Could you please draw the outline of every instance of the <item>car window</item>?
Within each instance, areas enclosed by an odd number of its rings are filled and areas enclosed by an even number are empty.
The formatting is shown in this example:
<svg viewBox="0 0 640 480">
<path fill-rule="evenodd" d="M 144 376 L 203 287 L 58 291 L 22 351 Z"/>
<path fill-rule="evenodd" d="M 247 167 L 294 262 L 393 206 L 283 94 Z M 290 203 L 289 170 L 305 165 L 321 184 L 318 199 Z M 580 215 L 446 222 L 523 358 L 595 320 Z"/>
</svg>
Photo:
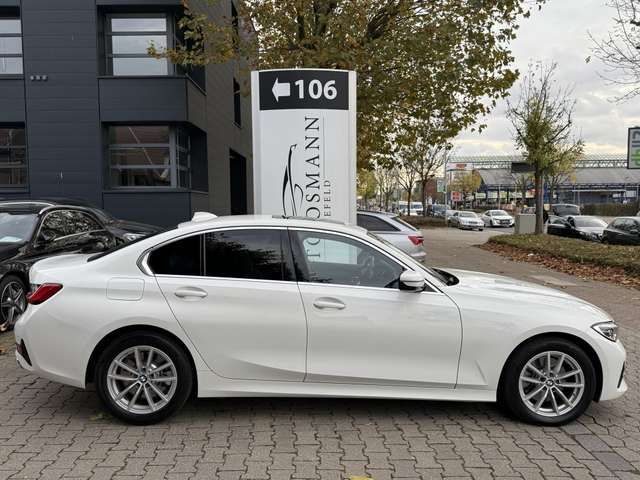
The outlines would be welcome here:
<svg viewBox="0 0 640 480">
<path fill-rule="evenodd" d="M 382 219 L 371 215 L 362 214 L 357 214 L 357 225 L 370 231 L 398 231 L 394 226 Z"/>
<path fill-rule="evenodd" d="M 473 212 L 461 212 L 457 215 L 460 217 L 467 218 L 476 218 L 476 214 Z"/>
<path fill-rule="evenodd" d="M 298 248 L 296 252 L 296 263 L 303 266 L 302 281 L 333 284 L 386 288 L 398 288 L 400 275 L 404 269 L 397 263 L 377 250 L 355 239 L 327 233 L 295 231 L 294 233 Z"/>
<path fill-rule="evenodd" d="M 38 217 L 36 214 L 29 214 L 2 212 L 0 215 L 0 243 L 23 243 L 29 241 L 37 223 Z"/>
<path fill-rule="evenodd" d="M 152 272 L 156 274 L 167 275 L 194 276 L 202 276 L 202 235 L 193 235 L 166 244 L 152 251 L 150 254 L 147 262 Z"/>
<path fill-rule="evenodd" d="M 85 233 L 102 229 L 102 226 L 88 213 L 76 210 L 58 210 L 46 214 L 40 229 L 39 236 L 41 239 L 54 240 L 63 237 Z"/>
<path fill-rule="evenodd" d="M 248 229 L 242 230 L 217 231 L 205 234 L 205 275 L 209 277 L 218 277 L 284 281 L 294 281 L 295 279 L 289 252 L 289 240 L 286 230 L 268 229 Z"/>
</svg>

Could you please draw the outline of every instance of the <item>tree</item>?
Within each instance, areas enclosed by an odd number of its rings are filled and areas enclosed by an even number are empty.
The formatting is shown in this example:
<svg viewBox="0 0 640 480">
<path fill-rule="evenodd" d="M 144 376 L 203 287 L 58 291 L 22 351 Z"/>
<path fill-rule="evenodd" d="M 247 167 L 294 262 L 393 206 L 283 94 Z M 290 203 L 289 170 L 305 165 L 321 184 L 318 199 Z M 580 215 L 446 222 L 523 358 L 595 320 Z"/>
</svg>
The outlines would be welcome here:
<svg viewBox="0 0 640 480">
<path fill-rule="evenodd" d="M 373 171 L 363 169 L 358 172 L 357 177 L 357 191 L 358 195 L 362 197 L 365 208 L 367 207 L 369 199 L 375 197 L 377 190 L 377 186 L 376 177 Z"/>
<path fill-rule="evenodd" d="M 543 218 L 544 178 L 558 168 L 560 164 L 565 161 L 567 155 L 580 155 L 583 151 L 584 145 L 581 139 L 574 137 L 573 130 L 573 113 L 576 101 L 571 98 L 571 90 L 558 86 L 553 76 L 557 67 L 555 63 L 548 66 L 540 63 L 530 69 L 522 84 L 519 99 L 515 104 L 508 101 L 507 116 L 514 129 L 516 146 L 521 150 L 526 161 L 533 166 L 536 210 L 536 234 L 543 233 L 544 225 Z"/>
<path fill-rule="evenodd" d="M 529 15 L 532 4 L 540 7 L 545 0 L 477 0 L 471 1 L 449 0 L 247 0 L 238 3 L 240 17 L 216 23 L 200 13 L 203 3 L 217 4 L 220 0 L 183 0 L 186 15 L 178 23 L 185 41 L 176 48 L 167 50 L 151 49 L 151 54 L 167 57 L 174 63 L 190 66 L 224 62 L 236 58 L 250 57 L 252 68 L 291 68 L 295 67 L 349 69 L 358 72 L 358 167 L 364 167 L 379 155 L 388 155 L 401 137 L 393 133 L 410 119 L 430 123 L 437 119 L 442 128 L 431 130 L 434 137 L 425 139 L 428 144 L 435 145 L 454 137 L 461 131 L 473 125 L 493 108 L 498 100 L 504 97 L 519 75 L 514 68 L 510 42 L 516 37 L 519 21 Z"/>
<path fill-rule="evenodd" d="M 380 164 L 376 164 L 373 171 L 375 176 L 381 198 L 381 202 L 384 210 L 388 211 L 391 198 L 398 184 L 398 176 L 397 169 L 388 167 Z"/>
<path fill-rule="evenodd" d="M 417 138 L 413 144 L 407 148 L 411 153 L 406 166 L 414 171 L 417 183 L 420 187 L 421 195 L 421 201 L 423 209 L 423 215 L 426 216 L 427 212 L 426 204 L 427 190 L 427 185 L 430 180 L 434 178 L 439 170 L 443 167 L 452 146 L 448 144 L 433 146 L 428 145 L 422 138 Z"/>
<path fill-rule="evenodd" d="M 625 101 L 640 95 L 640 0 L 611 0 L 607 3 L 615 10 L 614 25 L 612 29 L 604 39 L 595 39 L 592 35 L 593 49 L 593 54 L 602 61 L 607 68 L 607 72 L 602 77 L 614 84 L 624 87 L 624 92 L 614 98 L 618 101 Z"/>
<path fill-rule="evenodd" d="M 467 196 L 476 192 L 480 188 L 482 181 L 480 174 L 474 170 L 475 171 L 461 173 L 456 176 L 452 182 L 451 187 L 453 191 L 461 192 L 463 196 L 463 201 L 466 201 Z"/>
<path fill-rule="evenodd" d="M 533 182 L 533 176 L 529 173 L 520 173 L 515 176 L 515 186 L 516 190 L 518 190 L 521 195 L 521 201 L 524 206 L 526 199 L 526 194 Z"/>
<path fill-rule="evenodd" d="M 550 201 L 552 202 L 559 187 L 563 184 L 571 180 L 574 175 L 576 167 L 576 163 L 582 155 L 582 151 L 576 151 L 565 145 L 558 148 L 552 155 L 559 156 L 551 163 L 551 167 L 545 175 L 545 181 L 549 194 Z"/>
<path fill-rule="evenodd" d="M 400 185 L 407 194 L 407 215 L 411 214 L 410 213 L 412 197 L 412 193 L 415 187 L 417 179 L 417 173 L 412 167 L 412 160 L 409 156 L 401 159 L 400 167 L 398 169 L 398 175 L 397 180 Z"/>
</svg>

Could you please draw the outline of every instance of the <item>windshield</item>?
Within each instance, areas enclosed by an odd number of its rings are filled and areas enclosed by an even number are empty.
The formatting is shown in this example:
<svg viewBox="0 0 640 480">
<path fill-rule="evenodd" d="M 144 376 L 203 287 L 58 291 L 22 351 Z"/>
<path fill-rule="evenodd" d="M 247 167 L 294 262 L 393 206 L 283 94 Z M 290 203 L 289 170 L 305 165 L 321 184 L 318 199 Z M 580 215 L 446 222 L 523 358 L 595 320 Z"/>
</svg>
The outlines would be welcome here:
<svg viewBox="0 0 640 480">
<path fill-rule="evenodd" d="M 477 215 L 473 212 L 461 212 L 457 215 L 460 217 L 469 218 L 475 218 L 476 216 Z"/>
<path fill-rule="evenodd" d="M 493 216 L 507 216 L 509 215 L 506 211 L 502 210 L 495 210 L 491 212 L 492 217 Z"/>
<path fill-rule="evenodd" d="M 36 214 L 22 214 L 3 212 L 0 215 L 0 243 L 25 243 L 30 240 L 37 223 L 38 218 Z"/>
<path fill-rule="evenodd" d="M 608 224 L 603 220 L 598 218 L 592 217 L 575 217 L 574 219 L 576 227 L 581 227 L 585 228 L 592 227 L 606 227 Z"/>
</svg>

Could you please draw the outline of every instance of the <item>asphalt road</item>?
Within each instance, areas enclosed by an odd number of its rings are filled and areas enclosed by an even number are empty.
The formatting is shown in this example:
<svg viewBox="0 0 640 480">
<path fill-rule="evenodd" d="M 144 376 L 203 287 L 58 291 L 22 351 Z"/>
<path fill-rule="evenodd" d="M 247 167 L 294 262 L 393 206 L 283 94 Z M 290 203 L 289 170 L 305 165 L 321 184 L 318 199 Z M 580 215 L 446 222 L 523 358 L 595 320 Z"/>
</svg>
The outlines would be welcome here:
<svg viewBox="0 0 640 480">
<path fill-rule="evenodd" d="M 504 416 L 494 405 L 413 401 L 321 399 L 208 399 L 191 401 L 181 413 L 160 425 L 145 427 L 126 426 L 104 413 L 94 392 L 66 387 L 37 378 L 18 368 L 14 359 L 11 334 L 0 335 L 0 342 L 11 350 L 0 358 L 0 478 L 105 478 L 128 479 L 148 478 L 191 479 L 338 479 L 364 475 L 377 480 L 431 478 L 640 478 L 640 396 L 638 390 L 640 358 L 640 338 L 637 327 L 640 296 L 638 292 L 598 282 L 584 281 L 535 266 L 514 263 L 473 247 L 492 233 L 437 229 L 425 231 L 429 262 L 443 266 L 483 270 L 544 282 L 565 283 L 563 288 L 609 309 L 625 326 L 621 332 L 629 353 L 627 376 L 631 391 L 619 400 L 593 405 L 580 420 L 560 428 L 541 428 L 518 423 Z"/>
</svg>

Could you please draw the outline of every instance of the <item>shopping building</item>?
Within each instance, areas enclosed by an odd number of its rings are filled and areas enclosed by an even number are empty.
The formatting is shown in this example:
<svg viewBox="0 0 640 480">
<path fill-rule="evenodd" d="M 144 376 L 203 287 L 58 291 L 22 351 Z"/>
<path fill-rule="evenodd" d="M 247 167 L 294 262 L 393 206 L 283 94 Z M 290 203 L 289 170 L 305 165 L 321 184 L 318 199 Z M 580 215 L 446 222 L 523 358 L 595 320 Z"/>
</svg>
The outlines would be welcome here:
<svg viewBox="0 0 640 480">
<path fill-rule="evenodd" d="M 159 47 L 174 46 L 180 39 L 177 23 L 182 11 L 180 0 L 0 0 L 0 198 L 70 197 L 83 199 L 104 208 L 119 217 L 167 226 L 187 219 L 194 210 L 208 210 L 217 214 L 244 213 L 252 209 L 250 97 L 241 94 L 244 70 L 236 62 L 187 70 L 163 60 L 149 57 L 146 50 L 150 42 Z M 211 6 L 203 0 L 198 3 L 212 19 L 231 18 L 238 15 L 231 0 Z"/>
</svg>

